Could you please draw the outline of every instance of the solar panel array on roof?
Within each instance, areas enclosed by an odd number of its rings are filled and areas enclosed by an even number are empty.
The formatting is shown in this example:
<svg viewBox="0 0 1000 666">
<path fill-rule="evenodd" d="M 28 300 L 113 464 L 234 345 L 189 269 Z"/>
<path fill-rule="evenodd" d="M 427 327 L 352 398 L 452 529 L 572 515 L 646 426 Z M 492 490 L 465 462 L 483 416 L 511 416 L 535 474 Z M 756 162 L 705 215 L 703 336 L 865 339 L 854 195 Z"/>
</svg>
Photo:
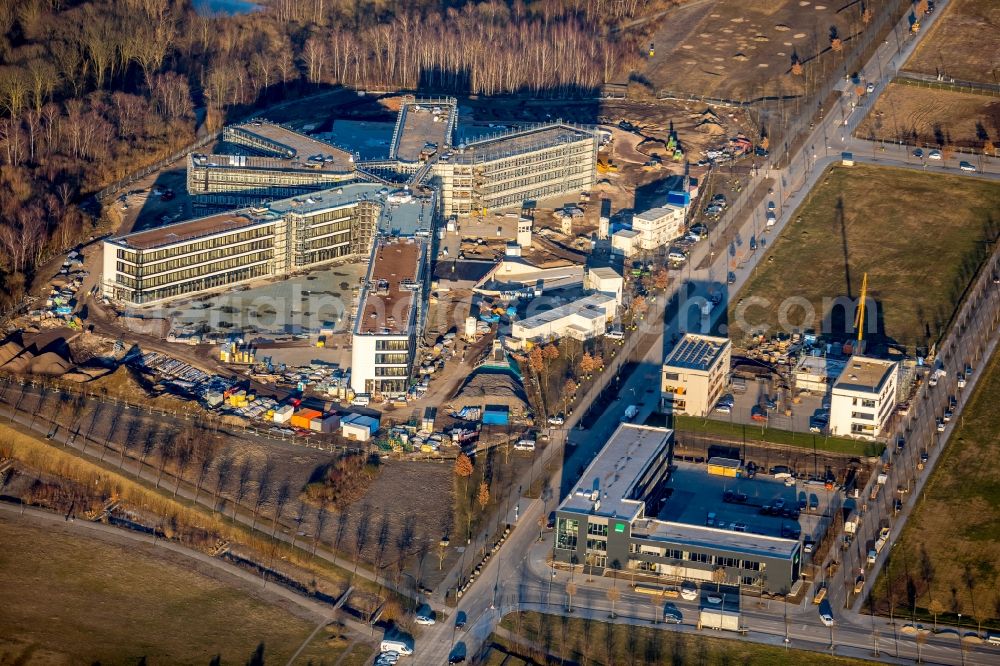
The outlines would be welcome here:
<svg viewBox="0 0 1000 666">
<path fill-rule="evenodd" d="M 667 364 L 672 366 L 696 369 L 704 369 L 709 366 L 719 350 L 719 345 L 702 339 L 690 338 L 685 338 L 680 341 L 671 354 Z"/>
</svg>

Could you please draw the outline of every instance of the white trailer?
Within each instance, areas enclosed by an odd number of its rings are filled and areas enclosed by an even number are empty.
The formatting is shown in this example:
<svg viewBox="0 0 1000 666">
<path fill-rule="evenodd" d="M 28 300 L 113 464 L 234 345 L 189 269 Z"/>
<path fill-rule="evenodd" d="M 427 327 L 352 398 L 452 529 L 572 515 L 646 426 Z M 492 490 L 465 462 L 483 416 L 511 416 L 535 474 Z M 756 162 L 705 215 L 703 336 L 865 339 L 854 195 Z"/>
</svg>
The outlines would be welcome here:
<svg viewBox="0 0 1000 666">
<path fill-rule="evenodd" d="M 746 633 L 746 628 L 741 625 L 739 613 L 733 612 L 713 610 L 701 610 L 699 617 L 698 628 L 702 629 L 727 630 L 742 633 Z"/>
</svg>

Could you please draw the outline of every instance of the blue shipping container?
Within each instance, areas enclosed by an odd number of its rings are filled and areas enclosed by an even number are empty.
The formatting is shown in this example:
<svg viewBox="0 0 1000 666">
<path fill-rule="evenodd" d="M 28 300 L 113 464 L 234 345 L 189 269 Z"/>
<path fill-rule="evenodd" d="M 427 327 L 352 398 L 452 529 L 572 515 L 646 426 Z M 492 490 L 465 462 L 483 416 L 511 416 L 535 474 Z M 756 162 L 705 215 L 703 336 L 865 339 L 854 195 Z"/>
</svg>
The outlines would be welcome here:
<svg viewBox="0 0 1000 666">
<path fill-rule="evenodd" d="M 499 425 L 506 426 L 509 422 L 509 414 L 507 406 L 493 406 L 487 405 L 483 415 L 482 423 L 485 425 Z"/>
</svg>

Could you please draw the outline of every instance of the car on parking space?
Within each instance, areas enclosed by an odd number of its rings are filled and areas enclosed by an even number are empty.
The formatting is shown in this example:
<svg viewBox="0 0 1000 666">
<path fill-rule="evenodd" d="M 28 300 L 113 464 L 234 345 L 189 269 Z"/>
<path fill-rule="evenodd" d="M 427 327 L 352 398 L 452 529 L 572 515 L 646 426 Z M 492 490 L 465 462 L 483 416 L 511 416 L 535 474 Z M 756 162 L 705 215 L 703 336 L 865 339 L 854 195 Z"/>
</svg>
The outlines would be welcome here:
<svg viewBox="0 0 1000 666">
<path fill-rule="evenodd" d="M 962 171 L 971 172 L 976 172 L 976 167 L 972 164 L 966 161 L 960 161 L 959 167 Z"/>
<path fill-rule="evenodd" d="M 902 509 L 902 499 L 896 498 L 893 503 L 893 510 L 894 516 L 898 514 Z"/>
<path fill-rule="evenodd" d="M 733 406 L 728 403 L 724 403 L 720 401 L 715 407 L 715 411 L 719 413 L 726 414 L 731 414 Z"/>
<path fill-rule="evenodd" d="M 945 430 L 945 423 L 942 418 L 938 418 L 936 421 L 936 428 L 937 432 L 944 432 Z"/>
<path fill-rule="evenodd" d="M 938 150 L 932 150 L 927 155 L 928 159 L 935 160 L 942 160 L 942 153 Z"/>
<path fill-rule="evenodd" d="M 465 663 L 466 659 L 466 655 L 463 651 L 463 653 L 454 653 L 449 656 L 448 664 L 458 664 Z"/>
<path fill-rule="evenodd" d="M 832 627 L 834 624 L 834 619 L 832 615 L 832 609 L 828 600 L 824 600 L 819 606 L 819 616 L 822 623 L 827 627 Z"/>
<path fill-rule="evenodd" d="M 717 605 L 722 604 L 723 598 L 719 596 L 712 594 L 708 594 L 705 598 L 706 603 L 713 605 Z"/>
<path fill-rule="evenodd" d="M 777 409 L 777 401 L 773 398 L 769 397 L 765 397 L 763 402 L 763 406 L 768 410 L 772 410 L 772 411 Z"/>
<path fill-rule="evenodd" d="M 769 473 L 777 479 L 786 478 L 791 476 L 792 472 L 791 468 L 785 465 L 778 465 L 770 467 Z"/>
<path fill-rule="evenodd" d="M 758 405 L 754 405 L 751 410 L 751 419 L 755 421 L 767 421 L 768 417 L 766 410 L 762 407 Z"/>
<path fill-rule="evenodd" d="M 667 603 L 664 608 L 664 623 L 680 624 L 683 619 L 683 614 L 681 610 L 676 607 L 673 603 Z"/>
<path fill-rule="evenodd" d="M 809 428 L 810 432 L 819 433 L 827 426 L 828 422 L 828 417 L 812 416 L 809 422 Z"/>
<path fill-rule="evenodd" d="M 773 211 L 768 211 L 766 215 L 766 227 L 769 228 L 776 224 L 776 213 Z"/>
<path fill-rule="evenodd" d="M 943 413 L 942 420 L 946 423 L 950 422 L 951 419 L 953 415 L 953 412 L 949 409 Z"/>
<path fill-rule="evenodd" d="M 767 209 L 768 211 L 772 211 L 776 210 L 776 205 L 774 201 L 772 200 L 773 201 L 769 201 L 767 205 Z"/>
<path fill-rule="evenodd" d="M 692 601 L 697 600 L 697 587 L 693 583 L 686 581 L 682 584 L 680 594 L 683 600 Z"/>
<path fill-rule="evenodd" d="M 923 157 L 924 153 L 922 149 L 918 148 L 915 148 L 912 153 L 915 157 L 919 158 Z"/>
<path fill-rule="evenodd" d="M 926 450 L 922 450 L 920 454 L 920 461 L 925 464 L 928 462 L 929 458 L 928 452 Z"/>
<path fill-rule="evenodd" d="M 459 611 L 456 616 L 455 627 L 460 629 L 465 627 L 467 622 L 467 614 L 463 611 Z"/>
<path fill-rule="evenodd" d="M 869 95 L 875 91 L 875 84 L 871 82 L 867 84 L 866 91 Z"/>
<path fill-rule="evenodd" d="M 548 425 L 559 426 L 564 425 L 565 421 L 564 416 L 560 414 L 558 415 L 550 416 L 548 419 Z"/>
<path fill-rule="evenodd" d="M 737 278 L 735 272 L 734 272 L 729 271 L 727 275 L 727 283 L 731 285 L 735 283 Z"/>
<path fill-rule="evenodd" d="M 423 626 L 430 626 L 436 624 L 435 619 L 431 615 L 425 614 L 418 614 L 415 619 L 416 624 Z"/>
<path fill-rule="evenodd" d="M 812 553 L 814 549 L 815 541 L 810 537 L 806 537 L 803 543 L 803 553 Z"/>
<path fill-rule="evenodd" d="M 972 376 L 973 372 L 973 367 L 970 365 L 966 365 L 965 372 L 965 374 L 966 378 L 970 378 Z"/>
<path fill-rule="evenodd" d="M 898 435 L 896 441 L 896 447 L 897 451 L 902 451 L 905 446 L 905 437 L 902 435 Z"/>
</svg>

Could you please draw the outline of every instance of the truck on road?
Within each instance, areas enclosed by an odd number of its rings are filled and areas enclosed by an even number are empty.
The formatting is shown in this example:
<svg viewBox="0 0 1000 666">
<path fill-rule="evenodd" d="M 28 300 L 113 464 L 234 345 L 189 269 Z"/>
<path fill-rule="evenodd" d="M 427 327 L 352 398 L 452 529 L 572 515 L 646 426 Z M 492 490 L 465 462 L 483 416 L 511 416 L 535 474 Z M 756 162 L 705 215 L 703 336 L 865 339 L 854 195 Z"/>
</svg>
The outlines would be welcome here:
<svg viewBox="0 0 1000 666">
<path fill-rule="evenodd" d="M 718 630 L 726 630 L 742 633 L 746 633 L 746 628 L 740 624 L 740 613 L 720 610 L 701 610 L 699 616 L 698 629 L 706 628 Z"/>
<path fill-rule="evenodd" d="M 637 416 L 639 410 L 637 405 L 629 405 L 625 410 L 622 418 L 622 422 L 629 422 Z"/>
</svg>

